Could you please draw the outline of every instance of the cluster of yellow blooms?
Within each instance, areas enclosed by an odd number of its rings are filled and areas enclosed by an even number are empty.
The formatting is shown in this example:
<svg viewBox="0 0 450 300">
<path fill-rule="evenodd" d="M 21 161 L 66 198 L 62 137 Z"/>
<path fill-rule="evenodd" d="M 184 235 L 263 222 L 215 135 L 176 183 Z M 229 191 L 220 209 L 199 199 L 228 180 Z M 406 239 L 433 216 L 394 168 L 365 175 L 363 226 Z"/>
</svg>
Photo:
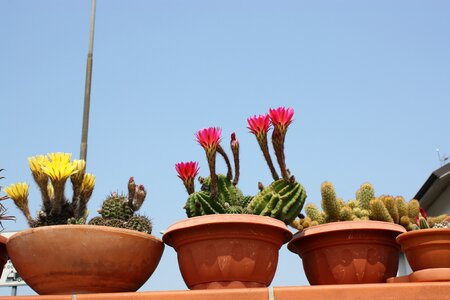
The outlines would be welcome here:
<svg viewBox="0 0 450 300">
<path fill-rule="evenodd" d="M 64 186 L 68 178 L 71 178 L 72 184 L 79 187 L 79 193 L 82 198 L 90 198 L 95 184 L 95 176 L 85 172 L 86 164 L 84 160 L 77 160 L 71 161 L 71 154 L 60 152 L 58 153 L 50 153 L 46 155 L 39 155 L 28 158 L 28 163 L 34 179 L 45 196 L 50 201 L 61 201 L 57 198 L 63 197 L 64 190 Z M 31 219 L 29 215 L 28 206 L 28 195 L 29 185 L 25 181 L 10 185 L 4 189 L 5 193 L 14 201 L 18 208 L 22 210 L 29 220 Z M 55 195 L 55 190 L 59 194 Z"/>
</svg>

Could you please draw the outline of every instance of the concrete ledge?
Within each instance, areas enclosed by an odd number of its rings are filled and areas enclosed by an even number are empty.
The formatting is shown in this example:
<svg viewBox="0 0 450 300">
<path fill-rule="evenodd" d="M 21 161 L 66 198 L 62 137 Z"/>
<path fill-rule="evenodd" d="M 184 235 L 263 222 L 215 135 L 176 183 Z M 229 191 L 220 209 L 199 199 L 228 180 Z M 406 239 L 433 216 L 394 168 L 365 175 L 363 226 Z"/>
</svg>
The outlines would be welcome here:
<svg viewBox="0 0 450 300">
<path fill-rule="evenodd" d="M 94 299 L 103 300 L 142 300 L 146 299 L 151 300 L 256 300 L 276 300 L 313 299 L 317 300 L 362 299 L 437 299 L 441 300 L 446 299 L 450 299 L 450 282 L 434 282 L 430 283 L 407 283 L 385 284 L 338 285 L 311 286 L 291 287 L 257 288 L 248 289 L 185 291 L 168 291 L 125 293 L 99 294 L 62 295 L 48 296 L 34 296 L 0 297 L 0 299 L 9 300 L 86 300 Z"/>
</svg>

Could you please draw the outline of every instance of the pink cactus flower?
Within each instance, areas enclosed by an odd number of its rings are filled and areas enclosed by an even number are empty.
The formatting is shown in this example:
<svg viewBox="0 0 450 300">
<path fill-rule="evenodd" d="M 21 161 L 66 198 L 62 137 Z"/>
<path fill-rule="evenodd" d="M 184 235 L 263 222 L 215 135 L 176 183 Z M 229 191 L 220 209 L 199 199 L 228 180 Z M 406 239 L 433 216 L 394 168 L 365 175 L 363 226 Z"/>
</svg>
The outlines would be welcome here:
<svg viewBox="0 0 450 300">
<path fill-rule="evenodd" d="M 269 115 L 265 114 L 267 115 L 260 115 L 258 116 L 254 115 L 253 117 L 249 117 L 247 120 L 249 126 L 247 127 L 250 131 L 250 132 L 254 134 L 258 137 L 265 136 L 269 130 L 270 128 L 270 120 Z"/>
<path fill-rule="evenodd" d="M 197 140 L 204 149 L 208 152 L 215 152 L 221 140 L 221 132 L 222 132 L 221 128 L 215 127 L 211 127 L 209 128 L 205 128 L 197 132 L 196 135 Z"/>
<path fill-rule="evenodd" d="M 193 181 L 198 174 L 199 170 L 198 162 L 195 162 L 191 161 L 189 162 L 181 162 L 176 164 L 175 167 L 178 174 L 178 177 L 184 182 L 188 182 Z"/>
<path fill-rule="evenodd" d="M 427 219 L 427 214 L 425 210 L 426 209 L 420 208 L 419 209 L 420 213 L 423 218 Z"/>
<path fill-rule="evenodd" d="M 286 133 L 288 127 L 292 122 L 293 120 L 294 110 L 291 108 L 280 107 L 276 109 L 269 109 L 269 112 L 270 120 L 274 126 L 275 127 L 282 133 Z"/>
</svg>

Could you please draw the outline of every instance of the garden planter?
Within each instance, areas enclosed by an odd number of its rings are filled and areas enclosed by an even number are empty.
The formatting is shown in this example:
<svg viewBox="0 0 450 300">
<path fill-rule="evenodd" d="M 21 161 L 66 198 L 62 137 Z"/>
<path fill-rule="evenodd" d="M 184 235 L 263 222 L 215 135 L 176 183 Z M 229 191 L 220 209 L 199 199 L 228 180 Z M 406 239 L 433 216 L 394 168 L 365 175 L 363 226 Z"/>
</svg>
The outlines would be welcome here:
<svg viewBox="0 0 450 300">
<path fill-rule="evenodd" d="M 289 250 L 299 255 L 302 259 L 304 271 L 311 285 L 332 284 L 383 283 L 387 278 L 397 275 L 400 247 L 395 241 L 396 236 L 406 230 L 401 226 L 391 223 L 376 221 L 346 221 L 325 224 L 311 227 L 295 234 L 288 246 Z"/>
<path fill-rule="evenodd" d="M 28 285 L 39 294 L 67 294 L 90 293 L 128 292 L 136 291 L 143 285 L 154 271 L 160 260 L 164 247 L 161 240 L 148 234 L 135 231 L 104 226 L 82 225 L 57 225 L 30 229 L 17 233 L 9 238 L 7 245 L 11 260 L 18 272 Z"/>
<path fill-rule="evenodd" d="M 0 236 L 0 277 L 1 277 L 4 266 L 6 263 L 8 259 L 7 251 L 6 248 L 7 238 L 1 235 Z"/>
<path fill-rule="evenodd" d="M 433 229 L 424 229 L 407 232 L 402 234 L 397 237 L 397 241 L 400 245 L 407 259 L 409 264 L 414 272 L 408 276 L 400 278 L 394 278 L 392 282 L 398 282 L 401 280 L 413 282 L 442 281 L 450 281 L 450 228 L 437 228 Z"/>
<path fill-rule="evenodd" d="M 168 245 L 173 247 L 177 253 L 180 271 L 187 286 L 191 289 L 237 288 L 250 287 L 266 287 L 270 285 L 276 270 L 278 259 L 278 254 L 280 247 L 291 239 L 292 235 L 283 222 L 269 217 L 253 215 L 225 214 L 217 214 L 190 218 L 176 223 L 168 228 L 162 239 Z"/>
</svg>

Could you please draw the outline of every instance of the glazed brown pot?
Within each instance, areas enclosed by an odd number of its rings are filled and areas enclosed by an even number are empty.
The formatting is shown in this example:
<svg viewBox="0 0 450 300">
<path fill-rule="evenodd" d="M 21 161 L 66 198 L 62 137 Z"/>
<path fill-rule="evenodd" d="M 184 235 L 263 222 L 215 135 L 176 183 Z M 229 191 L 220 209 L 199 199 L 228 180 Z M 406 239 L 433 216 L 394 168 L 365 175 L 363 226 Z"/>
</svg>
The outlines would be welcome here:
<svg viewBox="0 0 450 300">
<path fill-rule="evenodd" d="M 235 288 L 252 287 L 267 287 L 273 279 L 277 266 L 279 249 L 282 245 L 290 240 L 292 235 L 283 222 L 269 217 L 253 215 L 225 214 L 194 217 L 178 222 L 169 227 L 163 237 L 163 241 L 168 245 L 173 247 L 177 253 L 179 266 L 183 278 L 189 289 Z"/>
<path fill-rule="evenodd" d="M 402 250 L 405 254 L 410 265 L 413 271 L 417 271 L 434 268 L 450 268 L 450 228 L 437 228 L 433 229 L 422 229 L 403 233 L 397 237 L 397 241 L 401 246 Z"/>
<path fill-rule="evenodd" d="M 0 277 L 1 277 L 4 266 L 6 263 L 8 259 L 6 245 L 8 238 L 7 238 L 4 236 L 0 235 Z"/>
<path fill-rule="evenodd" d="M 396 275 L 398 267 L 400 248 L 395 241 L 396 236 L 406 230 L 401 226 L 391 223 L 376 221 L 345 221 L 343 222 L 335 222 L 311 227 L 295 234 L 288 246 L 289 250 L 299 255 L 302 259 L 304 271 L 311 285 L 336 284 L 379 283 L 386 282 L 386 279 Z"/>
<path fill-rule="evenodd" d="M 164 246 L 161 240 L 148 234 L 135 231 L 104 226 L 82 225 L 58 225 L 30 229 L 17 233 L 10 237 L 7 243 L 7 247 L 10 258 L 17 271 L 29 286 L 39 294 L 68 294 L 91 293 L 129 292 L 135 291 L 141 287 L 151 275 L 157 266 L 163 252 Z"/>
</svg>

